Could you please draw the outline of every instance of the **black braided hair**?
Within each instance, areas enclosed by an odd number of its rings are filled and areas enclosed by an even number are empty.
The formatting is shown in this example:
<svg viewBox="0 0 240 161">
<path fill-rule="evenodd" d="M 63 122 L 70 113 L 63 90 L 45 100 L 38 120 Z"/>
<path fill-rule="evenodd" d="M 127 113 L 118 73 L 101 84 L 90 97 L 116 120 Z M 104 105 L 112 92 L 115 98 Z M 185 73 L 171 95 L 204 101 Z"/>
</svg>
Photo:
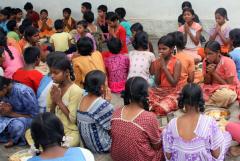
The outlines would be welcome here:
<svg viewBox="0 0 240 161">
<path fill-rule="evenodd" d="M 7 38 L 5 34 L 1 32 L 0 33 L 0 46 L 2 46 L 3 47 L 6 52 L 7 50 L 7 52 L 12 60 L 14 59 L 13 53 L 11 51 L 8 47 L 7 44 Z"/>
</svg>

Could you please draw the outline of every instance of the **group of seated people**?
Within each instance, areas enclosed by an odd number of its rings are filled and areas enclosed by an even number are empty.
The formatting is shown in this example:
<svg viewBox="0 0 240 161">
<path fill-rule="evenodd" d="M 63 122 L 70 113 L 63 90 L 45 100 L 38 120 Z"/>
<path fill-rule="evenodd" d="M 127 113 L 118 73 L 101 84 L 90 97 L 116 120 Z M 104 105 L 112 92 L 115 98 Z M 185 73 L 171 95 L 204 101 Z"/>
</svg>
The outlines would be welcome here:
<svg viewBox="0 0 240 161">
<path fill-rule="evenodd" d="M 37 154 L 29 161 L 54 160 L 58 158 L 71 159 L 75 161 L 94 160 L 92 153 L 104 154 L 109 153 L 114 161 L 133 160 L 147 161 L 152 160 L 224 160 L 228 149 L 233 156 L 240 156 L 240 147 L 230 147 L 232 139 L 240 143 L 239 123 L 229 123 L 224 132 L 220 130 L 215 120 L 203 113 L 206 105 L 222 108 L 227 108 L 235 102 L 240 100 L 240 86 L 239 82 L 240 66 L 239 59 L 240 49 L 240 29 L 230 30 L 227 21 L 227 11 L 223 8 L 216 9 L 215 15 L 217 23 L 210 33 L 209 41 L 201 49 L 201 25 L 196 22 L 197 17 L 188 1 L 183 3 L 183 12 L 179 19 L 181 23 L 178 31 L 169 33 L 161 37 L 157 43 L 159 55 L 155 56 L 151 42 L 141 23 L 130 24 L 124 19 L 126 12 L 124 8 L 118 8 L 113 12 L 107 12 L 107 7 L 103 5 L 98 6 L 98 17 L 95 25 L 94 16 L 89 2 L 82 3 L 83 20 L 76 22 L 71 16 L 71 11 L 68 7 L 63 10 L 64 19 L 58 19 L 54 23 L 49 19 L 47 10 L 41 10 L 40 15 L 34 10 L 32 4 L 28 2 L 24 7 L 27 12 L 26 19 L 21 20 L 22 10 L 7 7 L 0 11 L 0 100 L 0 142 L 7 148 L 17 145 L 24 145 L 29 144 Z M 156 116 L 164 116 L 179 109 L 183 109 L 184 114 L 177 118 L 172 119 L 165 128 L 161 128 Z M 124 107 L 115 107 L 111 102 L 111 93 L 121 94 L 124 103 Z M 103 51 L 102 44 L 106 42 L 108 51 Z M 134 50 L 128 52 L 127 44 L 133 46 Z M 197 71 L 201 67 L 202 72 Z"/>
</svg>

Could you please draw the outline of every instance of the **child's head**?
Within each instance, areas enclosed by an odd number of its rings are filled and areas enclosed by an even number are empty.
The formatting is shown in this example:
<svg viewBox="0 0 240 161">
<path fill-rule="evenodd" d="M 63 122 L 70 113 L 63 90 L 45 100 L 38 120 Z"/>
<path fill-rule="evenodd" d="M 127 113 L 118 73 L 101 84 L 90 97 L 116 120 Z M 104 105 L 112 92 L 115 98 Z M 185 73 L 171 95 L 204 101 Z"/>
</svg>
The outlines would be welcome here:
<svg viewBox="0 0 240 161">
<path fill-rule="evenodd" d="M 182 109 L 187 106 L 196 109 L 196 111 L 204 112 L 204 103 L 203 94 L 201 88 L 197 84 L 193 83 L 188 83 L 190 84 L 185 85 L 182 90 L 179 98 L 178 99 L 178 106 L 181 110 Z"/>
<path fill-rule="evenodd" d="M 238 28 L 231 30 L 229 34 L 230 42 L 234 48 L 240 47 L 240 29 Z"/>
<path fill-rule="evenodd" d="M 118 23 L 118 17 L 116 13 L 112 12 L 108 12 L 106 16 L 106 18 L 108 25 L 109 26 L 115 28 L 113 27 L 117 27 Z"/>
<path fill-rule="evenodd" d="M 106 5 L 100 5 L 100 7 L 99 5 L 97 9 L 98 11 L 98 16 L 101 17 L 106 16 L 107 11 L 108 9 Z"/>
<path fill-rule="evenodd" d="M 51 52 L 53 53 L 49 53 L 46 58 L 46 62 L 49 68 L 53 67 L 52 66 L 52 63 L 55 61 L 63 59 L 67 59 L 66 54 L 62 52 Z"/>
<path fill-rule="evenodd" d="M 124 19 L 124 18 L 126 15 L 126 10 L 122 7 L 115 9 L 115 13 L 116 13 L 119 19 Z"/>
<path fill-rule="evenodd" d="M 90 25 L 94 20 L 94 13 L 91 11 L 87 11 L 89 12 L 85 12 L 83 16 L 84 21 L 85 19 Z"/>
<path fill-rule="evenodd" d="M 24 5 L 24 8 L 27 13 L 28 12 L 33 10 L 33 6 L 32 3 L 28 2 Z"/>
<path fill-rule="evenodd" d="M 19 26 L 19 30 L 20 34 L 22 34 L 23 35 L 25 31 L 25 29 L 29 27 L 30 26 L 32 26 L 32 20 L 31 20 L 27 18 L 23 20 L 21 25 Z"/>
<path fill-rule="evenodd" d="M 77 43 L 77 49 L 79 54 L 83 56 L 87 56 L 91 55 L 91 52 L 92 54 L 94 48 L 92 39 L 88 37 L 83 37 L 79 39 Z"/>
<path fill-rule="evenodd" d="M 14 58 L 14 57 L 11 51 L 8 47 L 7 42 L 7 37 L 5 33 L 4 32 L 0 32 L 0 48 L 4 49 L 4 51 L 6 51 L 9 55 L 9 56 L 11 59 L 12 61 Z"/>
<path fill-rule="evenodd" d="M 66 80 L 70 78 L 73 82 L 75 79 L 75 77 L 71 62 L 67 58 L 63 59 L 65 58 L 61 59 L 55 59 L 52 63 L 50 69 L 51 76 L 54 82 L 55 83 L 60 84 L 64 82 Z"/>
<path fill-rule="evenodd" d="M 172 36 L 173 36 L 175 45 L 176 46 L 178 50 L 183 50 L 184 49 L 186 44 L 186 40 L 183 33 L 178 31 L 174 32 L 169 34 Z"/>
<path fill-rule="evenodd" d="M 45 150 L 50 147 L 58 145 L 60 147 L 63 142 L 64 132 L 64 128 L 62 123 L 58 117 L 55 114 L 48 112 L 40 114 L 38 116 L 34 118 L 31 124 L 31 135 L 35 145 L 36 149 L 40 149 L 40 147 L 42 147 L 44 151 Z"/>
<path fill-rule="evenodd" d="M 1 10 L 0 11 L 0 23 L 2 21 L 6 21 L 7 20 L 9 16 L 9 12 L 5 9 Z"/>
<path fill-rule="evenodd" d="M 228 19 L 227 12 L 225 8 L 218 8 L 215 12 L 215 18 L 216 22 L 220 25 L 223 25 L 227 19 L 228 22 Z"/>
<path fill-rule="evenodd" d="M 138 32 L 135 37 L 132 43 L 133 46 L 135 50 L 147 50 L 148 48 L 148 46 L 149 42 L 147 33 L 143 31 L 144 32 Z"/>
<path fill-rule="evenodd" d="M 194 10 L 191 8 L 185 8 L 183 11 L 183 17 L 186 23 L 192 22 L 195 16 Z"/>
<path fill-rule="evenodd" d="M 9 20 L 7 23 L 7 27 L 9 31 L 15 31 L 17 28 L 17 24 L 16 20 Z"/>
<path fill-rule="evenodd" d="M 31 44 L 37 44 L 35 43 L 39 42 L 40 37 L 39 39 L 39 33 L 38 29 L 35 28 L 31 26 L 30 26 L 25 29 L 24 36 L 25 40 L 26 40 Z"/>
<path fill-rule="evenodd" d="M 88 24 L 86 20 L 82 20 L 78 22 L 77 25 L 77 32 L 80 34 L 85 33 L 87 28 Z"/>
<path fill-rule="evenodd" d="M 10 16 L 9 19 L 11 20 L 15 20 L 16 18 L 16 9 L 15 8 L 11 8 L 10 12 Z"/>
<path fill-rule="evenodd" d="M 141 32 L 143 32 L 143 28 L 142 24 L 141 24 L 137 22 L 138 23 L 135 23 L 132 25 L 130 29 L 132 33 L 132 37 L 135 37 L 136 33 Z"/>
<path fill-rule="evenodd" d="M 113 38 L 115 37 L 111 38 L 111 39 L 107 41 L 107 46 L 109 50 L 112 54 L 119 54 L 120 50 L 121 52 L 122 45 L 121 40 L 117 38 Z"/>
<path fill-rule="evenodd" d="M 64 8 L 63 11 L 63 15 L 64 19 L 66 19 L 70 18 L 71 14 L 71 9 L 69 8 Z"/>
<path fill-rule="evenodd" d="M 184 10 L 186 8 L 192 8 L 192 6 L 190 2 L 188 1 L 184 1 L 182 4 L 182 10 Z"/>
<path fill-rule="evenodd" d="M 168 58 L 173 53 L 175 45 L 175 42 L 173 36 L 172 36 L 168 34 L 168 35 L 161 37 L 158 42 L 158 47 L 159 55 L 160 53 L 162 57 L 163 55 L 163 58 Z"/>
<path fill-rule="evenodd" d="M 54 28 L 57 30 L 63 30 L 64 28 L 64 23 L 61 19 L 57 19 L 54 23 Z"/>
<path fill-rule="evenodd" d="M 12 82 L 12 80 L 4 77 L 2 76 L 0 76 L 0 98 L 1 98 L 7 95 L 8 91 L 8 88 L 9 86 Z"/>
<path fill-rule="evenodd" d="M 42 9 L 40 12 L 40 16 L 42 20 L 47 19 L 48 15 L 48 11 L 46 9 Z"/>
<path fill-rule="evenodd" d="M 124 105 L 128 105 L 131 103 L 136 103 L 143 108 L 148 111 L 149 111 L 148 94 L 148 90 L 149 86 L 147 81 L 144 78 L 140 77 L 133 77 L 129 79 L 128 79 L 125 85 L 125 90 L 122 94 L 122 98 L 124 99 Z"/>
<path fill-rule="evenodd" d="M 216 41 L 208 41 L 205 45 L 204 52 L 205 50 L 206 55 L 206 59 L 208 63 L 213 64 L 211 63 L 217 64 L 221 54 L 220 51 L 221 53 L 221 48 L 220 44 Z"/>
<path fill-rule="evenodd" d="M 22 19 L 23 17 L 23 13 L 21 9 L 20 8 L 16 8 L 16 19 Z"/>
<path fill-rule="evenodd" d="M 26 65 L 34 64 L 35 66 L 39 65 L 40 61 L 40 51 L 38 47 L 29 47 L 25 49 L 24 52 L 23 57 L 24 55 L 24 60 Z"/>
<path fill-rule="evenodd" d="M 83 2 L 81 5 L 81 10 L 82 14 L 84 14 L 89 11 L 91 11 L 92 7 L 91 3 L 87 2 Z"/>
<path fill-rule="evenodd" d="M 105 89 L 105 86 L 106 76 L 102 71 L 98 70 L 94 70 L 90 72 L 86 75 L 84 82 L 84 88 L 86 91 L 87 92 L 97 96 L 101 96 L 103 93 Z"/>
</svg>

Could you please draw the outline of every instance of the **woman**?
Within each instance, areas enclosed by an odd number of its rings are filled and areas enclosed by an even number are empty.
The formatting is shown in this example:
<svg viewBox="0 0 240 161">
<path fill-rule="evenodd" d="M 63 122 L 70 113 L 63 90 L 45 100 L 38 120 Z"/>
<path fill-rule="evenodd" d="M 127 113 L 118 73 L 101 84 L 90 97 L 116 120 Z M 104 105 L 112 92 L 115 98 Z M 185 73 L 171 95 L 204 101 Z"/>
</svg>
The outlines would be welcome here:
<svg viewBox="0 0 240 161">
<path fill-rule="evenodd" d="M 52 64 L 50 70 L 51 76 L 53 80 L 54 83 L 51 88 L 49 94 L 47 98 L 47 111 L 49 111 L 56 114 L 56 115 L 62 122 L 64 127 L 64 131 L 66 136 L 69 140 L 69 144 L 68 145 L 69 147 L 82 145 L 81 144 L 81 142 L 77 126 L 77 110 L 79 106 L 79 103 L 81 99 L 83 91 L 82 89 L 72 82 L 75 79 L 70 61 L 67 59 L 62 59 L 60 60 L 56 59 Z"/>
<path fill-rule="evenodd" d="M 221 55 L 220 50 L 221 52 L 221 47 L 219 43 L 215 41 L 209 41 L 205 46 L 206 60 L 203 61 L 203 67 L 204 83 L 202 87 L 204 93 L 204 97 L 206 101 L 206 105 L 212 105 L 218 107 L 222 107 L 227 108 L 230 104 L 234 103 L 239 95 L 240 88 L 239 83 L 238 77 L 235 64 L 233 60 L 227 57 Z"/>
<path fill-rule="evenodd" d="M 50 113 L 45 113 L 38 115 L 33 121 L 31 125 L 31 134 L 34 141 L 34 144 L 37 151 L 37 155 L 27 161 L 60 161 L 64 160 L 79 161 L 94 161 L 94 158 L 92 154 L 89 150 L 77 147 L 73 148 L 67 148 L 63 146 L 64 142 L 64 128 L 62 123 L 54 114 Z M 40 146 L 42 149 L 42 151 L 40 151 Z"/>
<path fill-rule="evenodd" d="M 30 88 L 22 84 L 16 83 L 9 79 L 4 77 L 0 76 L 0 97 L 1 101 L 0 108 L 0 142 L 6 142 L 5 147 L 10 147 L 14 145 L 14 144 L 18 144 L 25 145 L 26 143 L 24 137 L 25 132 L 27 128 L 29 128 L 33 117 L 35 117 L 39 112 L 39 108 L 37 100 L 34 91 Z"/>
<path fill-rule="evenodd" d="M 223 161 L 226 153 L 231 143 L 231 135 L 227 132 L 222 132 L 218 126 L 215 120 L 211 117 L 201 114 L 201 112 L 204 112 L 204 102 L 202 92 L 200 87 L 196 84 L 192 83 L 185 85 L 178 100 L 178 105 L 180 109 L 186 108 L 186 113 L 183 115 L 170 121 L 170 122 L 166 128 L 163 132 L 163 144 L 164 152 L 166 160 L 173 161 L 186 161 L 184 160 L 193 161 Z"/>
<path fill-rule="evenodd" d="M 112 138 L 111 155 L 113 160 L 116 161 L 160 161 L 162 157 L 161 145 L 161 130 L 159 129 L 159 125 L 155 115 L 149 111 L 148 96 L 148 84 L 146 80 L 140 77 L 132 77 L 126 82 L 125 91 L 123 94 L 124 104 L 125 106 L 116 110 L 113 115 L 111 123 L 111 134 Z"/>
</svg>

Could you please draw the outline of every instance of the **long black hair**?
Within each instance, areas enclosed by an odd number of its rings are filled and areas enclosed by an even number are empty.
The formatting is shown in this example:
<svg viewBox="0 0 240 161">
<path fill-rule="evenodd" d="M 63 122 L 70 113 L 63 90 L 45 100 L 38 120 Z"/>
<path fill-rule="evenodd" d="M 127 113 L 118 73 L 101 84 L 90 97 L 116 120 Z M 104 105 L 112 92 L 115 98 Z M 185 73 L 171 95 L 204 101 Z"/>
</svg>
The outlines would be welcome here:
<svg viewBox="0 0 240 161">
<path fill-rule="evenodd" d="M 217 53 L 221 52 L 221 48 L 220 44 L 216 41 L 213 41 L 212 40 L 208 41 L 205 45 L 204 49 L 206 49 L 207 48 L 214 52 L 218 52 Z"/>
<path fill-rule="evenodd" d="M 12 83 L 12 80 L 4 77 L 2 76 L 0 76 L 0 90 L 2 90 L 3 89 L 11 83 Z"/>
<path fill-rule="evenodd" d="M 182 90 L 178 99 L 178 106 L 180 109 L 184 108 L 185 105 L 188 105 L 192 107 L 198 108 L 200 112 L 204 112 L 204 103 L 203 94 L 201 89 L 200 86 L 194 83 L 190 83 L 186 85 L 185 85 Z"/>
<path fill-rule="evenodd" d="M 64 132 L 64 128 L 62 123 L 59 119 L 59 118 L 55 116 L 55 114 L 48 112 L 40 114 L 38 116 L 34 118 L 31 124 L 31 135 L 33 139 L 36 149 L 40 149 L 40 145 L 43 149 L 44 150 L 49 147 L 54 146 L 61 146 L 62 142 L 63 142 Z"/>
<path fill-rule="evenodd" d="M 5 48 L 3 49 L 6 50 L 9 55 L 12 61 L 14 58 L 13 53 L 11 51 L 8 47 L 7 42 L 7 38 L 5 34 L 1 32 L 0 33 L 0 47 L 1 47 Z"/>
<path fill-rule="evenodd" d="M 125 91 L 122 92 L 122 97 L 124 100 L 124 105 L 128 105 L 132 102 L 135 102 L 142 106 L 146 111 L 149 111 L 149 107 L 148 92 L 148 87 L 149 87 L 147 82 L 144 78 L 140 77 L 133 77 L 129 79 L 128 79 L 125 85 Z"/>
</svg>

